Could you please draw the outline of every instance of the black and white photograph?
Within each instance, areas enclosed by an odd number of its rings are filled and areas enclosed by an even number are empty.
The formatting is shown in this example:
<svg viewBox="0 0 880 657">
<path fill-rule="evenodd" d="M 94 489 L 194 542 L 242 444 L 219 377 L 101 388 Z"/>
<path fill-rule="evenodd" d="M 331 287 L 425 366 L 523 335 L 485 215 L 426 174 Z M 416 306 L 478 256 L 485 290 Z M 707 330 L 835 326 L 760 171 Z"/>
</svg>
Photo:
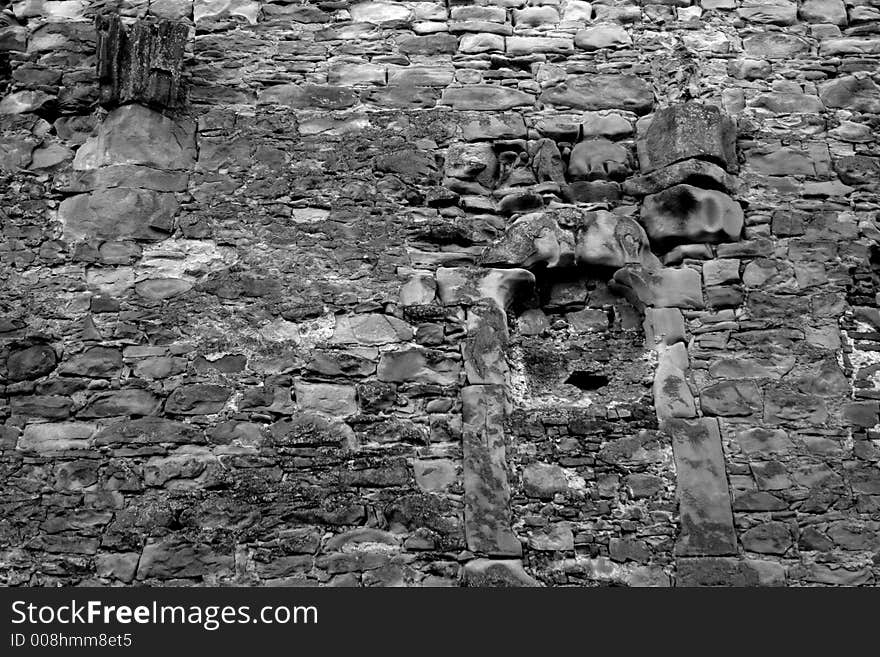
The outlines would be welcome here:
<svg viewBox="0 0 880 657">
<path fill-rule="evenodd" d="M 161 607 L 106 607 L 94 595 L 190 595 L 183 590 L 276 591 L 278 604 L 328 588 L 426 588 L 527 589 L 603 589 L 619 604 L 643 605 L 632 588 L 877 587 L 880 573 L 880 1 L 859 0 L 0 0 L 0 585 L 17 603 L 0 611 L 14 623 L 0 646 L 128 648 L 118 624 L 106 644 L 87 623 L 168 622 Z M 200 615 L 197 624 L 307 622 L 317 606 L 244 613 L 240 622 Z M 65 609 L 26 605 L 51 589 L 68 591 Z M 35 628 L 65 616 L 80 625 L 59 635 Z"/>
</svg>

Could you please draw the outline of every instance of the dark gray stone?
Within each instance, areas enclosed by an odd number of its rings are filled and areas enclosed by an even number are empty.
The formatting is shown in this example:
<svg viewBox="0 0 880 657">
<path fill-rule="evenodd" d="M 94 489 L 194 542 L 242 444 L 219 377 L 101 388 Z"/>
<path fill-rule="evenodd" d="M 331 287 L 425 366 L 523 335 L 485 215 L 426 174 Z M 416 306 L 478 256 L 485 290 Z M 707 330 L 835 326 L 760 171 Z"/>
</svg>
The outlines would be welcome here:
<svg viewBox="0 0 880 657">
<path fill-rule="evenodd" d="M 98 15 L 96 20 L 97 38 L 97 73 L 100 85 L 101 102 L 106 105 L 116 105 L 134 102 L 161 107 L 176 108 L 185 103 L 186 91 L 181 78 L 183 56 L 190 29 L 186 23 L 163 20 L 153 23 L 138 20 L 127 30 L 119 15 L 113 14 Z"/>
<path fill-rule="evenodd" d="M 660 109 L 654 115 L 642 141 L 642 152 L 647 166 L 642 166 L 646 172 L 675 163 L 692 158 L 712 161 L 728 171 L 736 172 L 738 168 L 736 153 L 736 128 L 733 120 L 715 106 L 691 102 Z"/>
</svg>

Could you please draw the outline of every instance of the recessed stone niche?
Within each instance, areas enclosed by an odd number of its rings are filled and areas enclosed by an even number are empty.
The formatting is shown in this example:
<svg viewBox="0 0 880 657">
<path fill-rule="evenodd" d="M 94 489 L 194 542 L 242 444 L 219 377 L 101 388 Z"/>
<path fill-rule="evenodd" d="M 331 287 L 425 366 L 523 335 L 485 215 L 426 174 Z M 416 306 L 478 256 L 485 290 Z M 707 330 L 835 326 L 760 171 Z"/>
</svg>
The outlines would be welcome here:
<svg viewBox="0 0 880 657">
<path fill-rule="evenodd" d="M 511 365 L 511 392 L 516 408 L 584 408 L 603 409 L 607 406 L 636 405 L 650 390 L 651 366 L 646 352 L 641 313 L 624 297 L 612 291 L 607 283 L 613 270 L 603 267 L 548 268 L 540 266 L 532 270 L 536 280 L 534 296 L 519 299 L 512 309 L 517 315 L 514 329 L 511 333 L 508 354 Z"/>
<path fill-rule="evenodd" d="M 508 353 L 512 364 L 511 385 L 516 405 L 546 407 L 557 405 L 583 406 L 636 402 L 647 392 L 643 382 L 650 380 L 640 311 L 618 290 L 609 285 L 616 271 L 629 267 L 639 270 L 660 268 L 660 263 L 648 248 L 648 241 L 644 231 L 631 217 L 602 210 L 592 211 L 574 207 L 561 207 L 551 210 L 523 215 L 510 226 L 504 236 L 481 255 L 486 266 L 529 269 L 535 277 L 534 287 L 514 299 L 512 310 L 518 317 Z"/>
</svg>

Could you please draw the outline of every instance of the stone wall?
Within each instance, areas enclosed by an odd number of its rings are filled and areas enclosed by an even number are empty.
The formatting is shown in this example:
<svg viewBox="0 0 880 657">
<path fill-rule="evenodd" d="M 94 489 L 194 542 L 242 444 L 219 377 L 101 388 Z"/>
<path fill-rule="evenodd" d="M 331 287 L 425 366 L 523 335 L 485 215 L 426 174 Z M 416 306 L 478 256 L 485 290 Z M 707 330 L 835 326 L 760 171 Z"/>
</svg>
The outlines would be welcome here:
<svg viewBox="0 0 880 657">
<path fill-rule="evenodd" d="M 0 3 L 0 478 L 0 582 L 6 585 L 331 585 L 335 586 L 870 585 L 880 583 L 880 308 L 880 144 L 880 7 L 875 0 L 488 0 L 477 2 L 268 2 L 256 0 L 22 0 Z"/>
</svg>

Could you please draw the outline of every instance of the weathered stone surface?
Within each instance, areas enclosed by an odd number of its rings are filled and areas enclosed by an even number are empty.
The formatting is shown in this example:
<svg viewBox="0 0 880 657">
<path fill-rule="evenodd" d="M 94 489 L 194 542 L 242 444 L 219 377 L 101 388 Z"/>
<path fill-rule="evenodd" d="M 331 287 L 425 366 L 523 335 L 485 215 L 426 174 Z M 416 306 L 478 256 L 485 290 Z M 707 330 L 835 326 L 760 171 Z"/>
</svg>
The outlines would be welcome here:
<svg viewBox="0 0 880 657">
<path fill-rule="evenodd" d="M 817 96 L 800 93 L 773 92 L 759 95 L 749 104 L 753 107 L 762 108 L 778 114 L 803 113 L 818 113 L 824 111 L 825 107 Z"/>
<path fill-rule="evenodd" d="M 176 388 L 171 394 L 165 404 L 165 411 L 172 414 L 183 415 L 198 415 L 218 413 L 223 409 L 231 393 L 228 387 L 212 384 L 188 384 Z"/>
<path fill-rule="evenodd" d="M 157 417 L 144 417 L 111 424 L 97 433 L 95 439 L 95 446 L 134 446 L 151 445 L 164 443 L 181 444 L 193 444 L 204 443 L 203 431 L 195 425 L 165 419 Z"/>
<path fill-rule="evenodd" d="M 417 460 L 413 462 L 414 475 L 416 483 L 420 489 L 426 492 L 444 492 L 459 480 L 456 463 L 448 459 L 431 459 L 429 460 Z"/>
<path fill-rule="evenodd" d="M 658 419 L 663 420 L 667 418 L 691 418 L 696 416 L 695 400 L 687 382 L 686 375 L 688 364 L 687 352 L 683 344 L 677 343 L 671 347 L 662 349 L 659 354 L 659 361 L 655 372 L 653 389 L 655 409 Z"/>
<path fill-rule="evenodd" d="M 782 147 L 758 151 L 750 152 L 747 163 L 750 168 L 760 173 L 777 176 L 794 175 L 803 175 L 812 176 L 816 175 L 816 163 L 810 153 L 796 149 Z"/>
<path fill-rule="evenodd" d="M 574 44 L 570 38 L 558 37 L 526 37 L 512 36 L 505 39 L 506 50 L 508 54 L 514 56 L 531 55 L 535 53 L 544 53 L 569 54 L 574 52 Z"/>
<path fill-rule="evenodd" d="M 873 581 L 871 570 L 866 567 L 849 568 L 816 563 L 810 566 L 806 577 L 808 581 L 815 582 L 820 584 L 842 586 L 856 586 L 869 584 Z"/>
<path fill-rule="evenodd" d="M 23 90 L 8 95 L 0 101 L 0 114 L 18 114 L 37 111 L 54 100 L 53 96 L 38 90 Z"/>
<path fill-rule="evenodd" d="M 185 102 L 186 91 L 181 78 L 183 56 L 189 33 L 186 23 L 163 20 L 156 23 L 137 21 L 127 30 L 119 15 L 99 15 L 96 20 L 97 40 L 97 73 L 100 85 L 101 102 L 107 106 L 133 102 L 171 108 L 179 107 Z"/>
<path fill-rule="evenodd" d="M 785 431 L 777 429 L 768 429 L 760 427 L 738 432 L 735 439 L 743 451 L 750 454 L 755 453 L 765 455 L 786 453 L 793 449 L 793 445 Z"/>
<path fill-rule="evenodd" d="M 657 0 L 471 3 L 214 0 L 89 3 L 82 0 L 15 0 L 0 17 L 0 467 L 4 475 L 0 583 L 7 585 L 434 586 L 516 584 L 559 586 L 777 585 L 876 585 L 880 495 L 877 226 L 880 11 L 867 0 Z M 652 195 L 669 195 L 670 235 L 654 241 L 644 225 Z M 95 30 L 96 14 L 147 36 L 138 47 Z M 163 62 L 157 20 L 175 20 L 184 45 Z M 678 445 L 657 426 L 684 422 Z"/>
<path fill-rule="evenodd" d="M 539 583 L 526 573 L 520 560 L 513 560 L 473 559 L 466 564 L 464 570 L 464 581 L 466 586 L 473 587 L 530 587 L 539 586 Z"/>
<path fill-rule="evenodd" d="M 629 34 L 622 26 L 613 24 L 605 24 L 603 25 L 594 25 L 578 31 L 575 35 L 574 43 L 579 48 L 590 51 L 606 48 L 618 48 L 632 46 L 632 39 Z"/>
<path fill-rule="evenodd" d="M 756 32 L 743 39 L 743 46 L 746 54 L 753 57 L 774 60 L 793 58 L 809 52 L 809 44 L 807 40 L 795 35 L 777 31 L 766 31 L 764 32 Z"/>
<path fill-rule="evenodd" d="M 565 81 L 546 89 L 538 99 L 546 105 L 554 105 L 589 110 L 616 109 L 625 109 L 641 114 L 648 113 L 653 103 L 653 94 L 649 85 L 639 77 L 628 74 L 617 75 L 609 74 L 594 74 L 570 77 Z"/>
<path fill-rule="evenodd" d="M 534 291 L 535 275 L 521 268 L 499 269 L 484 269 L 476 271 L 467 269 L 451 268 L 438 268 L 436 277 L 438 289 L 438 296 L 443 304 L 470 304 L 485 298 L 492 299 L 501 308 L 505 309 L 518 297 L 526 297 Z"/>
<path fill-rule="evenodd" d="M 286 106 L 297 109 L 310 109 L 337 110 L 351 107 L 357 103 L 358 97 L 355 91 L 342 86 L 307 84 L 281 84 L 266 88 L 259 95 L 259 102 L 266 104 L 273 104 Z"/>
<path fill-rule="evenodd" d="M 645 318 L 643 323 L 646 339 L 646 346 L 655 347 L 658 343 L 668 346 L 685 341 L 685 331 L 684 320 L 680 310 L 672 308 L 645 308 Z"/>
<path fill-rule="evenodd" d="M 519 106 L 529 106 L 534 104 L 535 100 L 532 95 L 515 89 L 493 85 L 482 84 L 462 87 L 450 87 L 444 90 L 441 96 L 440 104 L 448 105 L 457 110 L 484 110 L 503 111 Z"/>
<path fill-rule="evenodd" d="M 568 489 L 568 481 L 562 468 L 556 465 L 540 463 L 528 465 L 523 471 L 522 476 L 523 486 L 527 495 L 550 501 L 556 493 L 565 493 Z"/>
<path fill-rule="evenodd" d="M 591 180 L 604 179 L 612 179 L 619 180 L 625 178 L 629 172 L 629 155 L 624 146 L 602 139 L 579 142 L 570 153 L 568 173 L 571 178 Z"/>
<path fill-rule="evenodd" d="M 880 419 L 880 402 L 874 401 L 856 402 L 845 405 L 842 410 L 842 419 L 845 423 L 859 427 L 868 428 L 874 427 Z"/>
<path fill-rule="evenodd" d="M 841 180 L 848 185 L 875 185 L 880 175 L 880 158 L 856 155 L 857 156 L 849 156 L 840 158 L 834 162 L 834 168 Z"/>
<path fill-rule="evenodd" d="M 321 414 L 312 412 L 298 412 L 288 419 L 279 420 L 268 427 L 268 433 L 273 440 L 275 445 L 283 447 L 296 446 L 312 447 L 327 446 L 343 446 L 355 440 L 354 433 L 350 427 L 343 422 L 329 418 Z"/>
<path fill-rule="evenodd" d="M 160 169 L 190 169 L 195 161 L 195 126 L 187 120 L 173 120 L 154 110 L 135 104 L 121 107 L 110 112 L 97 128 L 96 135 L 88 139 L 79 149 L 74 160 L 74 168 L 84 170 L 113 165 L 138 165 Z"/>
<path fill-rule="evenodd" d="M 530 149 L 530 153 L 533 171 L 537 182 L 546 182 L 551 181 L 560 184 L 565 184 L 565 166 L 559 148 L 553 140 L 544 138 L 537 141 Z"/>
<path fill-rule="evenodd" d="M 855 111 L 873 113 L 880 113 L 880 87 L 869 77 L 859 75 L 855 76 L 843 76 L 827 82 L 820 87 L 820 98 L 825 105 L 832 108 L 843 108 Z"/>
<path fill-rule="evenodd" d="M 377 314 L 363 314 L 361 315 L 340 315 L 336 317 L 336 324 L 332 340 L 334 342 L 346 344 L 354 344 L 377 345 L 409 341 L 413 336 L 413 330 L 407 323 L 393 316 Z"/>
<path fill-rule="evenodd" d="M 804 0 L 800 5 L 798 9 L 798 14 L 801 19 L 810 23 L 841 25 L 842 26 L 847 24 L 847 12 L 843 0 Z"/>
<path fill-rule="evenodd" d="M 55 370 L 57 359 L 54 349 L 49 345 L 37 344 L 12 349 L 6 357 L 6 377 L 12 381 L 19 381 L 35 379 L 43 376 Z"/>
<path fill-rule="evenodd" d="M 763 586 L 783 586 L 786 582 L 785 568 L 777 562 L 760 560 L 709 557 L 707 558 L 681 558 L 676 561 L 677 585 L 687 587 L 722 586 L 748 587 Z"/>
<path fill-rule="evenodd" d="M 771 521 L 754 526 L 744 532 L 741 538 L 744 549 L 750 552 L 765 554 L 783 555 L 793 543 L 790 529 L 786 523 L 777 521 Z"/>
<path fill-rule="evenodd" d="M 174 217 L 179 207 L 175 194 L 128 188 L 112 188 L 76 195 L 65 199 L 59 206 L 58 215 L 64 229 L 65 239 L 75 241 L 95 237 L 107 239 L 132 239 L 150 241 L 163 239 L 172 231 Z"/>
<path fill-rule="evenodd" d="M 761 393 L 754 381 L 724 381 L 700 390 L 700 407 L 705 415 L 720 416 L 748 416 L 761 411 L 763 407 Z"/>
<path fill-rule="evenodd" d="M 463 441 L 463 464 L 465 520 L 465 533 L 468 547 L 471 551 L 492 556 L 519 555 L 523 548 L 510 527 L 509 487 L 507 478 L 503 423 L 504 409 L 504 392 L 501 386 L 467 386 L 462 389 Z"/>
<path fill-rule="evenodd" d="M 59 373 L 97 378 L 116 376 L 122 366 L 122 353 L 119 349 L 104 347 L 94 347 L 66 361 L 59 369 Z"/>
<path fill-rule="evenodd" d="M 460 362 L 450 359 L 442 353 L 428 350 L 410 349 L 406 350 L 384 353 L 380 359 L 377 373 L 379 380 L 394 382 L 412 382 L 435 383 L 442 385 L 450 385 L 457 382 L 461 366 Z"/>
<path fill-rule="evenodd" d="M 363 2 L 352 5 L 350 12 L 353 20 L 360 22 L 364 22 L 387 25 L 399 23 L 410 19 L 411 13 L 407 7 L 398 4 L 389 2 Z"/>
<path fill-rule="evenodd" d="M 555 212 L 531 213 L 522 216 L 509 226 L 503 237 L 481 254 L 481 262 L 488 266 L 508 266 L 526 268 L 545 263 L 546 267 L 569 267 L 575 264 L 614 267 L 621 267 L 628 264 L 638 264 L 653 268 L 660 264 L 647 247 L 647 238 L 642 228 L 632 219 L 604 211 L 586 212 L 572 207 Z"/>
<path fill-rule="evenodd" d="M 764 412 L 764 422 L 771 425 L 804 422 L 808 422 L 812 424 L 822 424 L 828 416 L 827 408 L 823 399 L 815 396 L 798 393 L 776 388 L 771 388 L 765 393 Z"/>
<path fill-rule="evenodd" d="M 146 299 L 157 300 L 168 299 L 184 293 L 194 288 L 193 282 L 178 278 L 154 278 L 138 281 L 135 285 L 135 292 L 140 296 Z"/>
<path fill-rule="evenodd" d="M 626 476 L 625 483 L 631 491 L 634 498 L 639 499 L 652 497 L 663 490 L 665 485 L 664 480 L 658 476 L 647 474 L 637 473 Z"/>
<path fill-rule="evenodd" d="M 409 55 L 430 55 L 451 54 L 455 54 L 459 41 L 453 35 L 445 33 L 438 33 L 421 36 L 403 35 L 398 36 L 396 40 L 399 48 L 402 53 Z"/>
<path fill-rule="evenodd" d="M 17 442 L 17 449 L 24 451 L 41 453 L 51 453 L 85 449 L 89 448 L 92 444 L 91 437 L 95 434 L 95 424 L 78 422 L 64 422 L 60 423 L 32 424 L 27 426 Z"/>
<path fill-rule="evenodd" d="M 70 398 L 58 395 L 34 395 L 32 396 L 19 396 L 11 398 L 10 403 L 13 415 L 52 419 L 64 419 L 69 417 L 73 404 Z"/>
<path fill-rule="evenodd" d="M 357 412 L 356 394 L 354 386 L 348 385 L 304 382 L 300 381 L 295 384 L 295 395 L 298 406 L 308 411 L 314 411 L 333 416 L 348 416 Z"/>
<path fill-rule="evenodd" d="M 738 11 L 739 16 L 748 21 L 754 23 L 787 26 L 797 22 L 797 14 L 798 8 L 797 3 L 791 0 L 745 0 Z"/>
<path fill-rule="evenodd" d="M 82 418 L 97 418 L 127 415 L 132 416 L 155 415 L 161 407 L 161 400 L 155 395 L 147 390 L 137 389 L 125 389 L 127 390 L 111 391 L 98 393 L 89 399 L 84 408 L 77 415 Z"/>
<path fill-rule="evenodd" d="M 469 385 L 483 384 L 506 385 L 508 369 L 506 358 L 508 335 L 505 313 L 496 303 L 486 300 L 467 309 L 467 336 L 461 348 L 465 371 Z"/>
<path fill-rule="evenodd" d="M 215 577 L 230 573 L 235 560 L 232 555 L 219 552 L 216 547 L 204 544 L 191 544 L 178 539 L 164 540 L 153 539 L 148 541 L 143 550 L 137 569 L 137 580 L 153 578 L 182 578 L 201 577 L 209 575 Z"/>
<path fill-rule="evenodd" d="M 649 307 L 662 308 L 704 308 L 700 273 L 687 267 L 678 269 L 666 268 L 648 270 L 632 267 L 627 267 L 617 271 L 614 275 L 614 282 L 621 287 L 632 303 L 641 308 Z"/>
<path fill-rule="evenodd" d="M 735 149 L 736 129 L 732 119 L 714 106 L 691 102 L 660 109 L 655 112 L 643 138 L 640 134 L 640 157 L 643 161 L 643 170 L 650 171 L 681 161 L 693 158 L 707 160 L 719 165 L 728 171 L 737 172 L 738 166 Z"/>
<path fill-rule="evenodd" d="M 636 196 L 641 196 L 657 193 L 681 183 L 699 187 L 720 188 L 729 192 L 736 188 L 736 178 L 717 165 L 706 161 L 695 159 L 688 159 L 655 170 L 644 175 L 631 177 L 624 182 L 624 192 Z"/>
<path fill-rule="evenodd" d="M 736 553 L 736 540 L 719 428 L 716 419 L 699 419 L 691 420 L 669 419 L 663 425 L 663 430 L 671 437 L 676 468 L 677 488 L 681 518 L 681 532 L 676 549 L 677 554 L 691 556 L 718 556 Z"/>
<path fill-rule="evenodd" d="M 744 216 L 740 205 L 724 193 L 681 184 L 656 194 L 646 196 L 641 211 L 640 220 L 652 242 L 664 249 L 679 243 L 737 241 L 741 238 Z"/>
<path fill-rule="evenodd" d="M 521 115 L 514 113 L 499 113 L 489 114 L 481 112 L 467 112 L 462 114 L 461 130 L 463 138 L 467 140 L 498 139 L 513 139 L 525 137 L 527 133 L 525 124 Z"/>
</svg>

